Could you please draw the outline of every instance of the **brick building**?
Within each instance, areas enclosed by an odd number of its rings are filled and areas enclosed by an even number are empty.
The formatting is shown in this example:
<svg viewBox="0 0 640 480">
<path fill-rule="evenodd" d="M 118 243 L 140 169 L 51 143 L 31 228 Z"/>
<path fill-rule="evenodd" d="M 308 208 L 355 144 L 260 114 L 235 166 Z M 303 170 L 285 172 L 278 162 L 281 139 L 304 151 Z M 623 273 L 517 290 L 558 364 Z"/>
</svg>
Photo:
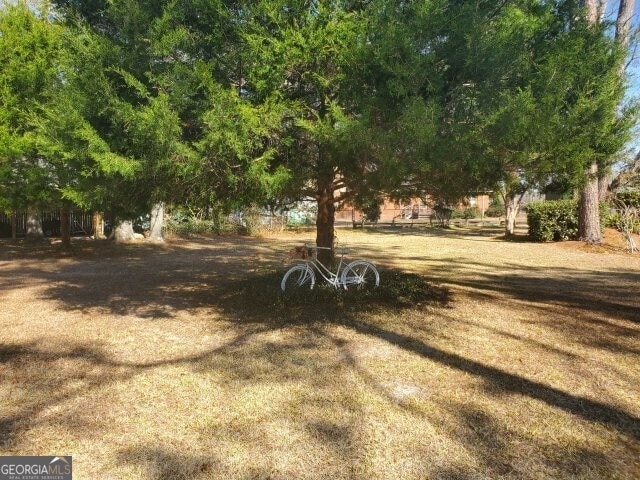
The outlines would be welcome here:
<svg viewBox="0 0 640 480">
<path fill-rule="evenodd" d="M 417 198 L 404 202 L 394 202 L 386 198 L 381 206 L 381 215 L 379 221 L 381 223 L 394 223 L 403 220 L 424 220 L 429 219 L 433 212 L 433 208 L 422 199 Z M 336 220 L 342 222 L 351 222 L 358 223 L 362 221 L 362 212 L 351 205 L 347 204 L 336 211 Z M 466 202 L 469 207 L 476 208 L 483 213 L 489 208 L 489 196 L 486 194 L 478 194 L 480 195 L 469 196 Z"/>
</svg>

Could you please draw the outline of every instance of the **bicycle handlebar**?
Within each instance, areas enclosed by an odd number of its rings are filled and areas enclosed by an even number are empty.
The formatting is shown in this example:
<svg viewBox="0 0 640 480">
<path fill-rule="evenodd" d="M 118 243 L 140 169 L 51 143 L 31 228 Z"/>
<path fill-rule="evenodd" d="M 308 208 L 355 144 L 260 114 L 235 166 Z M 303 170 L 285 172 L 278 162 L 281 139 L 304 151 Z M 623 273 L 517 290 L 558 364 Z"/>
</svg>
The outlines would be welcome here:
<svg viewBox="0 0 640 480">
<path fill-rule="evenodd" d="M 313 249 L 334 250 L 330 247 L 324 247 L 312 245 L 309 245 L 305 244 L 306 247 Z M 339 253 L 344 254 L 350 253 L 350 250 L 346 248 L 338 248 L 335 250 Z"/>
</svg>

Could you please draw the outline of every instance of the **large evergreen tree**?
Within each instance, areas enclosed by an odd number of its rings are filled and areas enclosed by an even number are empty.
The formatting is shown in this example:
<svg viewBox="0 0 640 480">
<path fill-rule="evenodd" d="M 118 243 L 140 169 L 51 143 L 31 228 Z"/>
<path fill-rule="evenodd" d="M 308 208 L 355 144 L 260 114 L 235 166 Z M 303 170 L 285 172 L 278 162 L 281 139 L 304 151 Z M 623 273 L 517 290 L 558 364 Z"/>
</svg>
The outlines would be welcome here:
<svg viewBox="0 0 640 480">
<path fill-rule="evenodd" d="M 37 209 L 55 202 L 58 193 L 55 188 L 55 172 L 47 158 L 43 157 L 37 149 L 37 136 L 33 118 L 42 105 L 49 103 L 59 81 L 58 61 L 60 56 L 62 32 L 59 28 L 41 17 L 23 4 L 4 6 L 0 11 L 0 106 L 0 208 L 6 212 L 21 209 L 28 210 L 34 233 L 42 230 L 36 226 L 38 219 Z"/>
<path fill-rule="evenodd" d="M 355 78 L 366 59 L 362 54 L 362 46 L 367 40 L 369 21 L 367 9 L 359 2 L 287 2 L 279 0 L 247 3 L 244 13 L 247 20 L 242 26 L 244 72 L 240 97 L 251 105 L 268 107 L 281 122 L 263 157 L 267 171 L 281 172 L 280 194 L 292 200 L 307 198 L 318 202 L 316 244 L 324 250 L 319 251 L 320 259 L 329 260 L 334 243 L 335 206 L 368 188 L 369 179 L 378 169 L 377 159 L 372 155 L 372 145 L 367 143 L 363 124 L 368 120 Z"/>
</svg>

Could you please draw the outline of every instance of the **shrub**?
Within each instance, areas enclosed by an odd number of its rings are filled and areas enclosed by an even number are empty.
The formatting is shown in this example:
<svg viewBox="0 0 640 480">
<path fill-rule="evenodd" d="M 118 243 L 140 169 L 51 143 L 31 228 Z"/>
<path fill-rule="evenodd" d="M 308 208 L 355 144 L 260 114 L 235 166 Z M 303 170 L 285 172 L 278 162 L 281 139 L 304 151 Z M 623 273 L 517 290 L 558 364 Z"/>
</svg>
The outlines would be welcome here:
<svg viewBox="0 0 640 480">
<path fill-rule="evenodd" d="M 640 234 L 640 219 L 636 218 L 630 218 L 625 216 L 624 212 L 618 211 L 619 212 L 610 213 L 607 217 L 606 227 L 614 228 L 622 232 L 624 232 L 627 228 L 631 233 L 635 232 Z"/>
<path fill-rule="evenodd" d="M 613 228 L 617 228 L 619 218 L 619 214 L 615 210 L 610 203 L 602 202 L 600 205 L 600 213 L 601 223 L 602 227 Z"/>
<path fill-rule="evenodd" d="M 479 218 L 481 216 L 480 211 L 478 208 L 474 207 L 468 207 L 470 208 L 465 208 L 462 213 L 462 218 L 467 219 Z"/>
<path fill-rule="evenodd" d="M 488 217 L 500 217 L 505 216 L 506 212 L 505 207 L 501 204 L 491 204 L 485 212 L 485 216 Z"/>
<path fill-rule="evenodd" d="M 450 219 L 462 219 L 463 217 L 463 209 L 457 208 L 458 209 L 453 209 L 451 210 Z"/>
<path fill-rule="evenodd" d="M 578 208 L 577 201 L 573 200 L 558 200 L 554 201 L 533 202 L 528 204 L 527 213 L 527 219 L 529 227 L 529 234 L 531 238 L 537 241 L 556 241 L 573 239 L 577 238 L 578 230 Z"/>
<path fill-rule="evenodd" d="M 451 219 L 453 219 L 464 218 L 463 213 L 464 215 L 464 209 L 460 208 L 456 208 L 456 209 L 451 211 Z"/>
<path fill-rule="evenodd" d="M 452 217 L 454 213 L 454 210 L 443 204 L 437 203 L 439 204 L 434 205 L 433 209 L 432 220 L 434 219 L 438 221 L 443 227 L 449 224 L 449 222 Z"/>
<path fill-rule="evenodd" d="M 467 208 L 459 208 L 452 211 L 451 216 L 452 219 L 471 219 L 480 217 L 480 210 L 475 207 L 469 207 Z"/>
<path fill-rule="evenodd" d="M 241 220 L 235 224 L 235 232 L 245 235 L 256 235 L 264 226 L 262 220 L 262 211 L 257 207 L 253 206 L 244 209 L 241 213 Z"/>
<path fill-rule="evenodd" d="M 188 218 L 177 221 L 171 218 L 166 224 L 166 230 L 179 236 L 188 237 L 210 233 L 213 231 L 213 222 L 209 220 L 199 220 L 195 218 Z"/>
<path fill-rule="evenodd" d="M 640 190 L 627 190 L 629 191 L 619 192 L 616 195 L 616 197 L 629 207 L 640 208 Z"/>
<path fill-rule="evenodd" d="M 366 220 L 373 223 L 377 223 L 379 221 L 382 212 L 380 202 L 376 199 L 375 199 L 368 202 L 363 206 L 362 210 Z"/>
<path fill-rule="evenodd" d="M 177 208 L 172 211 L 168 216 L 165 226 L 167 231 L 179 236 L 188 237 L 199 235 L 214 234 L 218 235 L 239 233 L 240 226 L 228 216 L 217 210 L 212 212 L 210 218 L 203 218 L 196 216 L 185 210 Z"/>
<path fill-rule="evenodd" d="M 618 229 L 620 231 L 640 232 L 640 191 L 626 191 L 617 193 L 614 197 L 610 199 L 610 203 L 601 205 L 601 215 L 603 215 L 603 221 L 605 226 Z"/>
</svg>

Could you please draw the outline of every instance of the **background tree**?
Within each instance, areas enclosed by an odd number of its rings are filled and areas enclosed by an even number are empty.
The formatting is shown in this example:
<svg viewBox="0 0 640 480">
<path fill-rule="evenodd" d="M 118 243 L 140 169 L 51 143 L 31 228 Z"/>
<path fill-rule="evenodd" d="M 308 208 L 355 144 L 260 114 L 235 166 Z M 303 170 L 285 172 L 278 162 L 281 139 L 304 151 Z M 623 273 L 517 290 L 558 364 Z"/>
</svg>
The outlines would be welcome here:
<svg viewBox="0 0 640 480">
<path fill-rule="evenodd" d="M 389 54 L 388 77 L 408 87 L 403 114 L 410 118 L 409 112 L 423 112 L 420 127 L 407 128 L 398 137 L 406 147 L 398 146 L 393 150 L 403 153 L 410 168 L 404 170 L 408 183 L 437 198 L 450 197 L 445 203 L 454 203 L 475 190 L 502 190 L 507 211 L 506 233 L 511 233 L 522 196 L 528 189 L 543 186 L 554 179 L 582 186 L 590 159 L 605 160 L 622 147 L 633 118 L 625 113 L 617 118 L 613 113 L 624 91 L 615 73 L 622 56 L 602 30 L 587 28 L 585 22 L 576 21 L 578 10 L 573 2 L 516 1 L 498 5 L 493 2 L 466 2 L 442 5 L 440 9 L 430 10 L 431 2 L 414 2 L 406 13 L 396 9 L 401 24 L 411 25 L 404 34 L 411 40 L 399 55 Z M 420 66 L 410 75 L 397 75 L 404 70 L 395 64 L 395 58 L 405 59 L 407 55 L 414 60 L 408 63 Z"/>
<path fill-rule="evenodd" d="M 28 8 L 25 4 L 20 3 L 16 5 L 4 5 L 0 12 L 0 97 L 0 207 L 6 212 L 14 212 L 19 209 L 27 211 L 27 237 L 42 237 L 43 233 L 38 210 L 46 206 L 59 206 L 63 197 L 56 167 L 39 148 L 39 134 L 36 121 L 38 113 L 53 104 L 62 81 L 59 65 L 61 56 L 64 31 L 46 18 L 46 11 L 40 12 Z M 16 225 L 14 220 L 12 229 L 14 238 Z"/>
<path fill-rule="evenodd" d="M 94 91 L 96 83 L 103 92 L 89 121 L 113 151 L 136 162 L 139 166 L 134 176 L 113 178 L 107 189 L 111 196 L 99 208 L 111 211 L 124 220 L 152 210 L 152 232 L 157 230 L 165 202 L 185 204 L 211 211 L 228 213 L 231 209 L 264 199 L 266 190 L 276 190 L 283 173 L 277 169 L 272 174 L 265 169 L 270 153 L 272 116 L 264 105 L 253 106 L 242 100 L 244 76 L 243 57 L 239 53 L 239 27 L 243 22 L 244 10 L 237 5 L 214 1 L 162 2 L 100 2 L 79 0 L 57 2 L 71 26 L 80 31 L 88 31 L 95 40 L 99 52 L 90 71 L 100 79 L 94 83 L 89 76 L 84 83 L 86 91 Z"/>
<path fill-rule="evenodd" d="M 599 201 L 604 195 L 608 187 L 608 172 L 612 159 L 612 154 L 598 161 L 597 157 L 592 160 L 587 172 L 588 179 L 580 194 L 579 207 L 579 238 L 589 243 L 600 243 L 602 238 L 599 215 Z M 615 38 L 623 56 L 618 66 L 619 81 L 623 81 L 626 55 L 628 47 L 629 35 L 634 4 L 634 0 L 621 0 L 617 17 Z M 585 0 L 584 5 L 586 21 L 593 30 L 602 29 L 602 25 L 599 24 L 598 7 L 596 0 Z"/>
</svg>

